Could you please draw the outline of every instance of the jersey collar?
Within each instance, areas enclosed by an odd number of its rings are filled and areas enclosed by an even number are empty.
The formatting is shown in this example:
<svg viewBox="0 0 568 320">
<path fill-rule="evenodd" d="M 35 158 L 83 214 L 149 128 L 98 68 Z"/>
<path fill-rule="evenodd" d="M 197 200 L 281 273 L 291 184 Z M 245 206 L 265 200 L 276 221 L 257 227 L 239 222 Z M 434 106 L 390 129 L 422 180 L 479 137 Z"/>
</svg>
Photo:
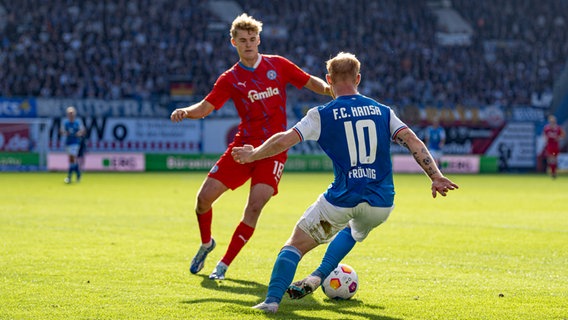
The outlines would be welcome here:
<svg viewBox="0 0 568 320">
<path fill-rule="evenodd" d="M 262 60 L 262 56 L 263 55 L 259 54 L 258 58 L 253 67 L 249 67 L 245 66 L 242 62 L 239 61 L 239 65 L 243 68 L 250 71 L 254 71 L 258 66 L 261 62 Z"/>
</svg>

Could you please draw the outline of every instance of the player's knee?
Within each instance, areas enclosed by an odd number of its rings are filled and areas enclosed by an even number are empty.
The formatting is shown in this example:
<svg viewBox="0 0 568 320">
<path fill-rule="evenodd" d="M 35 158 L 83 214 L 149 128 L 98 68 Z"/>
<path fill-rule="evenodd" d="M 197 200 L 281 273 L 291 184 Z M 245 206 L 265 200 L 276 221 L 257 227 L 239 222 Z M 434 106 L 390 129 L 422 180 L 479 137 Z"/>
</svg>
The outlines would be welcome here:
<svg viewBox="0 0 568 320">
<path fill-rule="evenodd" d="M 257 205 L 249 205 L 251 206 L 247 206 L 246 212 L 248 213 L 246 214 L 252 217 L 259 217 L 262 211 L 263 206 Z"/>
<path fill-rule="evenodd" d="M 211 207 L 215 199 L 214 199 L 210 196 L 204 193 L 199 193 L 201 194 L 198 194 L 196 203 L 195 210 L 198 214 L 203 213 L 209 210 Z"/>
<path fill-rule="evenodd" d="M 265 206 L 261 205 L 247 205 L 243 216 L 243 220 L 244 222 L 249 224 L 250 225 L 256 225 L 257 222 L 262 212 L 263 207 Z"/>
</svg>

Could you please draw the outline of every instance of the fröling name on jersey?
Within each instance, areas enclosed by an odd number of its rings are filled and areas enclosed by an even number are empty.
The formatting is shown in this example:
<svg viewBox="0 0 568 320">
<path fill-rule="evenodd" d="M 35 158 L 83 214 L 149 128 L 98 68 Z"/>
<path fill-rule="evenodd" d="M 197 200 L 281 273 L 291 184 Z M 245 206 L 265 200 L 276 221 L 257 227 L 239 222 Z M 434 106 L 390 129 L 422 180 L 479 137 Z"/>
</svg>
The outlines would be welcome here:
<svg viewBox="0 0 568 320">
<path fill-rule="evenodd" d="M 372 168 L 366 168 L 356 167 L 358 168 L 354 168 L 349 171 L 349 178 L 365 178 L 376 179 L 376 170 Z"/>
</svg>

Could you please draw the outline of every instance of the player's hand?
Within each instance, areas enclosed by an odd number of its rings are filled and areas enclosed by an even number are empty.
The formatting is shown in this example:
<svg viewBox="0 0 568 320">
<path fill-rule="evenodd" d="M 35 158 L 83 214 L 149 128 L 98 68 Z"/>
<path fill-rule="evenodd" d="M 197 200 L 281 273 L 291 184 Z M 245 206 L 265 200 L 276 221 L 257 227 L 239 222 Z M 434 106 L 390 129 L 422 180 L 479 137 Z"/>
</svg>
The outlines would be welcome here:
<svg viewBox="0 0 568 320">
<path fill-rule="evenodd" d="M 236 162 L 241 164 L 253 162 L 253 160 L 251 160 L 252 153 L 254 149 L 255 148 L 251 145 L 246 144 L 242 147 L 233 147 L 231 151 L 231 154 Z"/>
<path fill-rule="evenodd" d="M 184 109 L 180 109 L 178 108 L 173 111 L 170 117 L 171 121 L 174 122 L 179 122 L 186 118 L 186 112 Z"/>
<path fill-rule="evenodd" d="M 459 186 L 450 180 L 443 176 L 441 176 L 433 179 L 431 189 L 433 198 L 436 198 L 437 194 L 438 193 L 443 196 L 445 197 L 450 190 L 454 190 L 459 188 Z"/>
</svg>

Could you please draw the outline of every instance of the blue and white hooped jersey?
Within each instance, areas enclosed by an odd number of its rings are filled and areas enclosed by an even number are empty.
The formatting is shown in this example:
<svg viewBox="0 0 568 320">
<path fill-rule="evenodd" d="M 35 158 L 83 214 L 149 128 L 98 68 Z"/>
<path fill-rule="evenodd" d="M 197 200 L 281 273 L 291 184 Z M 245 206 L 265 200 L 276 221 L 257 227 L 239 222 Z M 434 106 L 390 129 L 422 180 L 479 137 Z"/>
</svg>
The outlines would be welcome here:
<svg viewBox="0 0 568 320">
<path fill-rule="evenodd" d="M 65 119 L 62 125 L 62 130 L 67 133 L 65 140 L 65 145 L 72 145 L 77 144 L 77 146 L 80 142 L 80 138 L 76 135 L 82 128 L 83 130 L 83 125 L 81 121 L 79 119 L 75 119 L 72 123 L 69 119 Z"/>
<path fill-rule="evenodd" d="M 325 153 L 329 156 L 333 163 L 335 179 L 323 195 L 331 204 L 342 207 L 353 207 L 362 202 L 368 202 L 371 206 L 384 207 L 391 207 L 394 202 L 394 189 L 390 148 L 391 142 L 399 131 L 408 127 L 395 114 L 391 108 L 360 94 L 342 96 L 322 106 L 310 109 L 304 118 L 293 127 L 303 140 L 313 140 L 317 141 Z"/>
</svg>

